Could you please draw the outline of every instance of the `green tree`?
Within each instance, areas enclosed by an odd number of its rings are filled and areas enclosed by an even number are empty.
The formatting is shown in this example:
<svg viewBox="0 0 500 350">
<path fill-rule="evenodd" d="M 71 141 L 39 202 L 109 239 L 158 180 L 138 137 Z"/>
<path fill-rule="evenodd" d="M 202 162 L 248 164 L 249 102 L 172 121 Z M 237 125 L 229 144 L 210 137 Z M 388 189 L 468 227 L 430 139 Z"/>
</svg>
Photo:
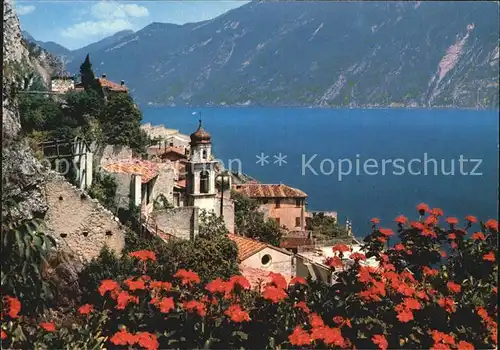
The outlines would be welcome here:
<svg viewBox="0 0 500 350">
<path fill-rule="evenodd" d="M 282 236 L 282 232 L 278 224 L 273 220 L 265 219 L 263 213 L 258 210 L 259 208 L 258 202 L 236 191 L 232 191 L 231 196 L 235 204 L 235 223 L 237 232 L 247 237 L 257 239 L 275 246 L 279 246 Z"/>
<path fill-rule="evenodd" d="M 116 93 L 109 96 L 100 118 L 103 131 L 107 143 L 115 145 L 125 145 L 129 146 L 135 151 L 139 153 L 144 153 L 146 148 L 150 142 L 148 137 L 143 130 L 140 129 L 140 124 L 142 120 L 142 114 L 130 96 L 125 93 Z"/>
<path fill-rule="evenodd" d="M 338 237 L 348 237 L 348 233 L 344 228 L 339 226 L 336 219 L 334 217 L 326 216 L 322 213 L 317 213 L 319 214 L 313 216 L 307 223 L 307 230 L 313 231 L 313 235 L 317 237 L 325 236 L 329 238 Z"/>
<path fill-rule="evenodd" d="M 103 98 L 103 92 L 100 83 L 96 80 L 94 72 L 93 72 L 89 54 L 87 54 L 85 60 L 80 67 L 80 74 L 81 82 L 83 86 L 86 91 L 90 90 L 94 90 L 99 96 Z"/>
</svg>

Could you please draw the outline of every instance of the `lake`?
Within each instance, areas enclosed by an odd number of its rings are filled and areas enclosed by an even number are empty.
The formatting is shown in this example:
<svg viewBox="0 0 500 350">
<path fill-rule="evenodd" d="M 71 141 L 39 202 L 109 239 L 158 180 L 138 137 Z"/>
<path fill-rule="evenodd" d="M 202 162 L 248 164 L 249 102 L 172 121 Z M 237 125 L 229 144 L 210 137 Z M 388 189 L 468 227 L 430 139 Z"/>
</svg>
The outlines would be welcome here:
<svg viewBox="0 0 500 350">
<path fill-rule="evenodd" d="M 460 219 L 470 214 L 484 220 L 497 216 L 499 174 L 498 169 L 498 111 L 399 109 L 318 109 L 296 108 L 192 108 L 142 107 L 145 123 L 160 124 L 189 135 L 197 129 L 198 117 L 193 112 L 200 111 L 204 128 L 212 135 L 213 151 L 216 157 L 224 162 L 225 166 L 237 170 L 240 163 L 242 171 L 264 183 L 283 183 L 300 189 L 308 194 L 307 204 L 310 210 L 337 211 L 341 224 L 348 218 L 352 221 L 354 233 L 358 236 L 365 236 L 370 229 L 369 218 L 379 217 L 383 225 L 395 228 L 392 221 L 400 213 L 416 219 L 415 206 L 421 202 L 444 209 L 445 216 L 456 216 Z"/>
</svg>

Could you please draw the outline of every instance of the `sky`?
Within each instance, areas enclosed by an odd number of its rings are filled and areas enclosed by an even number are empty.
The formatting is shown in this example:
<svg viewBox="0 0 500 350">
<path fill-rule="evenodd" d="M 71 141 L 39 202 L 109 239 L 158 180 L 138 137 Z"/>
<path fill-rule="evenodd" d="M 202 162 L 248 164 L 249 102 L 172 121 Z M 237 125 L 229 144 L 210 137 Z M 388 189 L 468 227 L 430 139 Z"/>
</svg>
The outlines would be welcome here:
<svg viewBox="0 0 500 350">
<path fill-rule="evenodd" d="M 64 0 L 60 1 L 28 0 L 15 0 L 14 4 L 21 23 L 21 28 L 31 34 L 38 41 L 53 41 L 69 49 L 76 49 L 105 38 L 119 31 L 129 29 L 136 31 L 153 22 L 181 24 L 212 19 L 232 9 L 249 2 L 241 0 L 226 1 L 220 0 L 147 1 L 137 0 L 115 1 L 111 0 L 89 1 Z"/>
</svg>

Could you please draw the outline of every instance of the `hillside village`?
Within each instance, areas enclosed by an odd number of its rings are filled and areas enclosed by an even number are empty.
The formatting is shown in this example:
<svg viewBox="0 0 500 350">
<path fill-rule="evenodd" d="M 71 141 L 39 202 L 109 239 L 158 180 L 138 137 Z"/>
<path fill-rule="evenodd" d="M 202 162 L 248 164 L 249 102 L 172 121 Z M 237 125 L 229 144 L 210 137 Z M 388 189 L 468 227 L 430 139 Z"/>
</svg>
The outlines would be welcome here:
<svg viewBox="0 0 500 350">
<path fill-rule="evenodd" d="M 212 213 L 223 219 L 230 238 L 236 243 L 239 253 L 238 257 L 243 275 L 253 281 L 266 279 L 270 272 L 281 273 L 290 279 L 297 276 L 322 280 L 329 283 L 334 281 L 325 262 L 333 256 L 332 246 L 340 242 L 359 247 L 347 221 L 345 230 L 338 236 L 326 236 L 312 231 L 307 223 L 312 221 L 313 216 L 329 217 L 336 224 L 337 216 L 336 212 L 309 212 L 306 207 L 307 193 L 284 184 L 263 184 L 253 181 L 242 183 L 238 174 L 228 173 L 214 158 L 211 152 L 212 136 L 205 130 L 200 119 L 197 129 L 189 136 L 160 125 L 142 124 L 141 129 L 157 142 L 148 148 L 146 157 L 138 157 L 129 147 L 105 146 L 94 167 L 115 179 L 117 186 L 115 200 L 118 208 L 126 210 L 131 204 L 140 208 L 143 229 L 166 240 L 175 239 L 196 240 L 203 210 Z M 235 205 L 231 192 L 236 192 L 255 201 L 266 219 L 275 220 L 283 234 L 278 245 L 273 245 L 240 235 L 235 225 Z M 71 90 L 79 91 L 83 87 L 67 77 L 54 77 L 51 83 L 51 92 L 61 94 Z M 106 91 L 106 95 L 110 93 L 128 93 L 123 81 L 119 84 L 109 81 L 104 74 L 97 79 Z M 79 184 L 81 189 L 91 188 L 92 183 Z M 90 174 L 93 169 L 86 169 Z"/>
<path fill-rule="evenodd" d="M 12 349 L 287 349 L 291 348 L 378 349 L 408 348 L 485 349 L 497 348 L 497 272 L 498 223 L 496 219 L 445 217 L 443 210 L 420 202 L 409 216 L 400 215 L 382 227 L 378 218 L 372 218 L 372 229 L 360 243 L 356 238 L 350 222 L 340 223 L 336 212 L 318 212 L 307 210 L 307 193 L 288 184 L 263 184 L 248 175 L 230 172 L 216 160 L 211 148 L 217 141 L 200 119 L 189 136 L 162 125 L 142 124 L 142 113 L 134 101 L 126 81 L 112 82 L 105 74 L 95 77 L 89 54 L 81 65 L 78 79 L 40 63 L 48 58 L 39 47 L 30 47 L 22 37 L 20 25 L 12 0 L 4 1 L 2 173 L 2 286 L 1 347 Z"/>
</svg>

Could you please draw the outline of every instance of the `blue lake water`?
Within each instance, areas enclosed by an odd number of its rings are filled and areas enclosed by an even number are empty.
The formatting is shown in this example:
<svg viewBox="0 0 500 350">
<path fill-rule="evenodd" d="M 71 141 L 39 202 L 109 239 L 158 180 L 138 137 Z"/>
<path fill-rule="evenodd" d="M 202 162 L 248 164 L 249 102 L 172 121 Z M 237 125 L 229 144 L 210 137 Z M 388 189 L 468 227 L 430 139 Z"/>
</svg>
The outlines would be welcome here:
<svg viewBox="0 0 500 350">
<path fill-rule="evenodd" d="M 369 218 L 378 216 L 386 226 L 393 226 L 392 221 L 398 214 L 416 215 L 415 206 L 421 202 L 444 209 L 445 215 L 461 217 L 471 214 L 485 220 L 497 216 L 499 174 L 498 169 L 498 111 L 452 110 L 358 109 L 245 108 L 161 108 L 143 107 L 144 122 L 179 129 L 182 133 L 191 134 L 197 127 L 198 116 L 192 115 L 193 111 L 201 111 L 204 128 L 211 133 L 215 156 L 229 166 L 229 159 L 233 160 L 232 169 L 237 171 L 239 158 L 242 171 L 265 183 L 282 183 L 299 188 L 308 194 L 308 209 L 337 211 L 341 222 L 348 218 L 352 221 L 355 234 L 363 237 L 370 229 Z M 281 154 L 286 157 L 280 167 L 275 156 Z M 269 163 L 256 163 L 261 152 Z"/>
</svg>

